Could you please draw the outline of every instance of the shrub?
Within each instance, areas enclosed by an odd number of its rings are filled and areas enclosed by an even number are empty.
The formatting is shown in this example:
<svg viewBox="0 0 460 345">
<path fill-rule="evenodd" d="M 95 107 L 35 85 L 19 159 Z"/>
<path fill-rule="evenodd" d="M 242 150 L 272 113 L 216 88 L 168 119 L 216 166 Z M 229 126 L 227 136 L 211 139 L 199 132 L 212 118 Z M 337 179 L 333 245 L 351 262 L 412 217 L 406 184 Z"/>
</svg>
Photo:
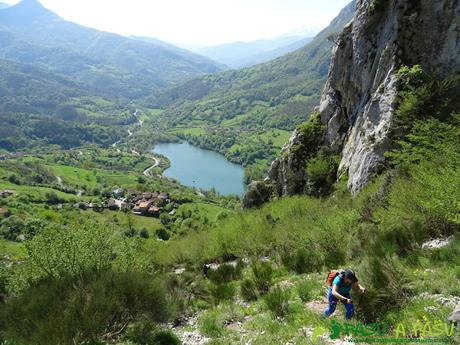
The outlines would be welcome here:
<svg viewBox="0 0 460 345">
<path fill-rule="evenodd" d="M 127 340 L 139 345 L 180 345 L 181 343 L 178 337 L 168 330 L 162 330 L 158 328 L 158 326 L 149 321 L 143 321 L 134 324 L 129 328 L 124 337 Z"/>
<path fill-rule="evenodd" d="M 46 198 L 48 203 L 53 205 L 56 204 L 62 203 L 64 200 L 57 195 L 54 191 L 50 191 L 52 192 L 48 192 L 45 194 L 45 198 Z"/>
<path fill-rule="evenodd" d="M 306 169 L 307 179 L 307 194 L 319 197 L 328 195 L 332 192 L 334 183 L 337 181 L 338 158 L 322 150 L 320 150 L 316 156 L 308 161 Z"/>
<path fill-rule="evenodd" d="M 253 277 L 255 285 L 257 289 L 260 293 L 264 293 L 268 292 L 272 284 L 273 276 L 274 271 L 271 263 L 267 262 L 257 262 L 252 265 Z"/>
<path fill-rule="evenodd" d="M 460 90 L 460 76 L 457 74 L 443 80 L 439 80 L 429 76 L 424 73 L 420 66 L 416 65 L 410 68 L 406 66 L 401 67 L 398 73 L 399 92 L 398 95 L 398 104 L 394 118 L 394 128 L 406 135 L 417 120 L 425 120 L 430 118 L 435 118 L 444 121 L 454 112 L 460 112 L 460 101 L 458 97 Z"/>
<path fill-rule="evenodd" d="M 200 317 L 199 321 L 198 321 L 200 332 L 206 336 L 211 337 L 219 337 L 223 335 L 224 331 L 223 321 L 220 315 L 215 311 L 208 311 Z"/>
<path fill-rule="evenodd" d="M 297 131 L 302 134 L 302 141 L 300 147 L 296 147 L 295 153 L 293 152 L 296 159 L 308 159 L 318 152 L 319 149 L 323 142 L 323 138 L 326 128 L 321 121 L 321 117 L 319 113 L 314 113 L 307 122 L 301 125 L 297 129 Z"/>
<path fill-rule="evenodd" d="M 157 326 L 151 322 L 147 321 L 141 321 L 131 325 L 128 329 L 124 336 L 125 339 L 131 341 L 136 344 L 144 345 L 153 343 L 153 333 L 157 330 Z"/>
<path fill-rule="evenodd" d="M 229 284 L 211 284 L 210 289 L 210 291 L 216 305 L 224 301 L 232 300 L 234 298 L 236 290 L 234 285 L 231 283 L 227 283 Z"/>
<path fill-rule="evenodd" d="M 298 250 L 293 249 L 287 250 L 283 253 L 282 257 L 282 261 L 285 266 L 289 269 L 299 274 L 308 273 L 318 271 L 320 271 L 323 265 L 323 256 L 320 248 L 313 244 L 307 247 L 305 245 L 300 248 L 296 249 Z"/>
<path fill-rule="evenodd" d="M 251 279 L 245 279 L 241 282 L 240 286 L 241 294 L 244 300 L 247 301 L 254 301 L 258 298 L 256 286 L 253 280 Z"/>
<path fill-rule="evenodd" d="M 181 342 L 179 338 L 172 332 L 168 330 L 163 330 L 156 332 L 153 338 L 153 340 L 152 345 L 181 345 Z"/>
<path fill-rule="evenodd" d="M 371 251 L 364 259 L 359 271 L 361 276 L 366 283 L 368 291 L 358 299 L 357 308 L 357 315 L 365 322 L 374 322 L 382 318 L 388 311 L 400 308 L 403 303 L 406 302 L 409 296 L 408 283 L 400 264 L 395 257 L 386 256 L 382 256 L 377 252 Z"/>
<path fill-rule="evenodd" d="M 265 296 L 264 300 L 267 307 L 272 313 L 276 317 L 284 318 L 289 312 L 289 302 L 290 294 L 288 290 L 284 290 L 278 287 L 276 288 Z"/>
<path fill-rule="evenodd" d="M 132 238 L 136 236 L 137 234 L 137 230 L 133 228 L 129 228 L 131 229 L 127 229 L 123 232 L 123 236 L 130 238 Z"/>
<path fill-rule="evenodd" d="M 140 237 L 146 239 L 147 239 L 151 236 L 150 235 L 147 229 L 146 230 L 145 228 L 141 230 L 139 234 Z"/>
<path fill-rule="evenodd" d="M 6 239 L 12 241 L 19 241 L 21 233 L 22 235 L 23 233 L 24 227 L 24 223 L 21 218 L 20 218 L 16 216 L 12 216 L 10 217 L 5 219 L 0 222 L 0 235 Z"/>
<path fill-rule="evenodd" d="M 238 280 L 241 278 L 243 266 L 242 267 L 241 261 L 238 261 L 238 264 L 234 266 L 229 264 L 223 264 L 219 266 L 216 270 L 210 270 L 208 274 L 208 278 L 212 281 L 217 284 L 227 283 L 234 280 Z"/>
<path fill-rule="evenodd" d="M 168 241 L 170 238 L 171 237 L 169 233 L 166 229 L 162 228 L 156 231 L 156 235 L 158 239 L 160 239 L 164 241 Z"/>
<path fill-rule="evenodd" d="M 312 300 L 314 300 L 317 295 L 317 289 L 315 283 L 309 280 L 307 280 L 300 283 L 297 287 L 297 291 L 300 298 L 303 302 L 308 302 Z"/>
<path fill-rule="evenodd" d="M 146 317 L 156 322 L 164 322 L 168 320 L 171 314 L 165 289 L 159 280 L 144 274 L 130 272 L 120 273 L 108 271 L 99 274 L 85 273 L 77 277 L 50 278 L 30 287 L 19 296 L 9 299 L 0 313 L 0 319 L 4 327 L 6 338 L 33 344 L 61 345 L 95 341 L 108 332 L 117 332 L 125 322 Z"/>
</svg>

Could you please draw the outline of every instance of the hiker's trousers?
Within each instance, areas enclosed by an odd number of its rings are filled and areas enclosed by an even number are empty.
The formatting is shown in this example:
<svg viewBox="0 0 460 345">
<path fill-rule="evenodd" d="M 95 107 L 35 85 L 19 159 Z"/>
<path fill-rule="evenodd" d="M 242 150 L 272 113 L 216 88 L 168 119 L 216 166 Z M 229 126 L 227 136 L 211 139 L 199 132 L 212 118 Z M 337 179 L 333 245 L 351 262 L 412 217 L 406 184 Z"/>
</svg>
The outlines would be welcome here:
<svg viewBox="0 0 460 345">
<path fill-rule="evenodd" d="M 325 309 L 324 314 L 325 317 L 328 317 L 333 314 L 339 301 L 336 297 L 335 298 L 330 290 L 328 293 L 328 302 L 329 304 L 327 308 Z M 346 311 L 345 319 L 350 319 L 354 314 L 354 305 L 351 303 L 347 303 L 344 301 L 340 301 L 344 304 Z M 343 294 L 341 295 L 347 298 L 347 300 L 351 298 L 349 294 Z"/>
</svg>

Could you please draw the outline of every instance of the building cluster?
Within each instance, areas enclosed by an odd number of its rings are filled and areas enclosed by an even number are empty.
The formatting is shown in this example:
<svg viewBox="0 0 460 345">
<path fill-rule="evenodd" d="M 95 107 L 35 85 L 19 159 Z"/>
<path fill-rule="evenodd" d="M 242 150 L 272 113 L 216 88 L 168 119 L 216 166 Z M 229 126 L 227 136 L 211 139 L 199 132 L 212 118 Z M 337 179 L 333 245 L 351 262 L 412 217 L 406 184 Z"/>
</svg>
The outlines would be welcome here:
<svg viewBox="0 0 460 345">
<path fill-rule="evenodd" d="M 130 189 L 126 191 L 122 189 L 117 189 L 112 192 L 112 197 L 103 203 L 93 203 L 77 204 L 76 206 L 81 208 L 99 210 L 108 209 L 114 211 L 120 211 L 131 212 L 136 215 L 143 216 L 159 217 L 160 213 L 165 212 L 165 207 L 173 202 L 173 205 L 168 208 L 167 212 L 171 215 L 173 215 L 177 206 L 170 197 L 169 193 L 163 192 L 142 192 Z"/>
</svg>

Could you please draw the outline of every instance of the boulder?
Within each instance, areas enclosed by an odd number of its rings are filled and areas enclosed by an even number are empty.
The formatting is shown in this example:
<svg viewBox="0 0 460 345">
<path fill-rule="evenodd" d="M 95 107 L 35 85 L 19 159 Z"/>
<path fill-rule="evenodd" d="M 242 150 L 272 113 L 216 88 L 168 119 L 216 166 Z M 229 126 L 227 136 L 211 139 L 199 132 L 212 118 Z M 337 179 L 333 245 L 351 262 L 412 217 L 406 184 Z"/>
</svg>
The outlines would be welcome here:
<svg viewBox="0 0 460 345">
<path fill-rule="evenodd" d="M 270 200 L 272 193 L 272 189 L 269 183 L 257 181 L 250 184 L 247 192 L 244 197 L 243 202 L 243 208 L 246 209 L 253 207 L 258 207 Z"/>
</svg>

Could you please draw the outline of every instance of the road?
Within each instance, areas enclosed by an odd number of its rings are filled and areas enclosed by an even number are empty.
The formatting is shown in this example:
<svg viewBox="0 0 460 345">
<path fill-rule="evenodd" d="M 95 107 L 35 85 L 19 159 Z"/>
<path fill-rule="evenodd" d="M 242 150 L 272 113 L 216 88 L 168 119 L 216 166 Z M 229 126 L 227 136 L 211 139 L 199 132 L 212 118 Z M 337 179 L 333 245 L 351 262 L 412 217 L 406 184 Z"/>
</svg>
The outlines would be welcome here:
<svg viewBox="0 0 460 345">
<path fill-rule="evenodd" d="M 151 170 L 152 170 L 157 167 L 158 167 L 160 163 L 158 159 L 154 157 L 153 158 L 154 162 L 155 160 L 155 164 L 148 168 L 143 172 L 143 176 L 144 175 L 148 177 L 151 176 Z"/>
</svg>

